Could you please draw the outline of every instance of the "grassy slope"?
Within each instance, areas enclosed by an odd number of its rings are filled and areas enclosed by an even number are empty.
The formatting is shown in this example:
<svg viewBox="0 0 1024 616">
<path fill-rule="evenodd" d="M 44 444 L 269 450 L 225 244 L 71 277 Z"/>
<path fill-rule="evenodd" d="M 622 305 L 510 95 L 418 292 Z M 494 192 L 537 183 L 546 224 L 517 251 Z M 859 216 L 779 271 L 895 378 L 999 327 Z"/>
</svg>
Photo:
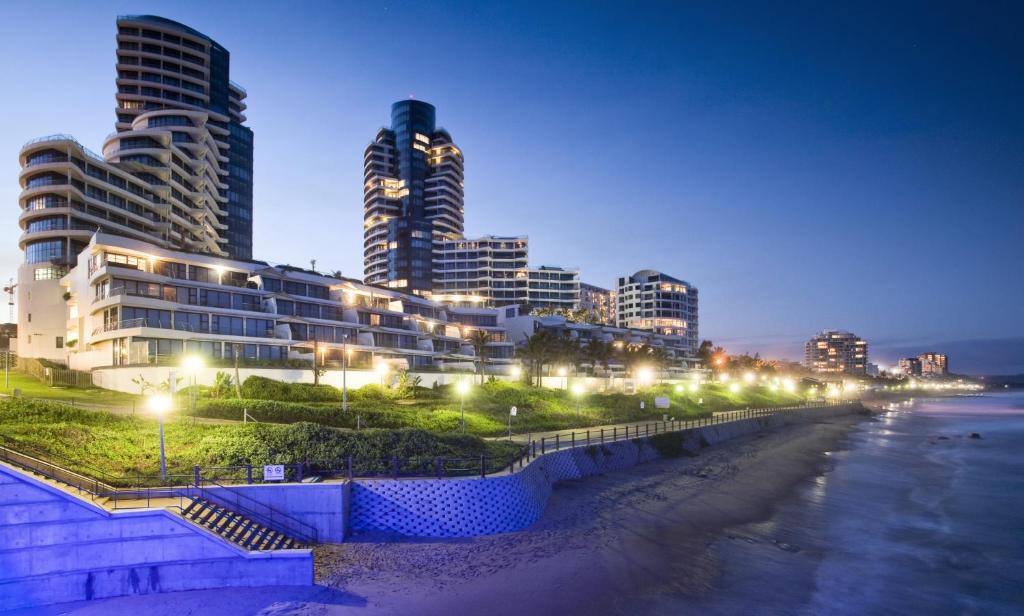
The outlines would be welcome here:
<svg viewBox="0 0 1024 616">
<path fill-rule="evenodd" d="M 613 423 L 661 419 L 664 414 L 677 418 L 698 416 L 729 409 L 797 404 L 803 400 L 799 395 L 770 391 L 766 388 L 750 386 L 735 395 L 721 385 L 703 385 L 697 393 L 677 393 L 672 386 L 653 386 L 633 397 L 621 394 L 585 394 L 580 397 L 578 416 L 576 400 L 568 391 L 534 388 L 519 384 L 497 382 L 473 386 L 465 401 L 467 432 L 482 436 L 499 436 L 506 433 L 509 408 L 516 405 L 518 412 L 513 421 L 513 430 L 518 433 L 553 430 Z M 341 427 L 355 427 L 357 415 L 364 427 L 395 428 L 411 427 L 437 432 L 455 432 L 459 426 L 459 399 L 451 387 L 418 390 L 415 399 L 399 399 L 383 394 L 376 386 L 369 386 L 349 393 L 350 412 L 342 413 L 339 402 L 296 403 L 255 400 L 203 401 L 198 409 L 201 416 L 231 419 L 240 419 L 243 406 L 259 420 L 285 422 L 304 420 Z M 669 410 L 655 409 L 655 396 L 669 397 L 671 406 Z M 640 401 L 645 402 L 645 409 L 640 409 Z"/>
<path fill-rule="evenodd" d="M 0 391 L 4 394 L 13 395 L 13 389 L 20 389 L 22 397 L 102 405 L 108 405 L 129 408 L 140 398 L 136 395 L 97 388 L 86 389 L 65 387 L 51 387 L 43 383 L 34 377 L 24 373 L 12 370 L 9 375 L 10 382 L 9 387 L 5 388 L 4 376 L 0 373 Z"/>
<path fill-rule="evenodd" d="M 475 457 L 484 454 L 504 459 L 517 449 L 509 443 L 484 441 L 472 436 L 435 435 L 416 430 L 346 432 L 306 423 L 287 426 L 262 424 L 210 425 L 193 423 L 187 419 L 175 419 L 164 424 L 169 474 L 190 475 L 193 465 L 207 467 L 232 465 L 305 462 L 323 467 L 343 468 L 346 456 L 351 455 L 357 460 L 384 460 L 390 457 Z M 89 475 L 109 474 L 154 476 L 159 474 L 159 441 L 156 421 L 139 417 L 127 417 L 39 401 L 4 399 L 0 401 L 0 443 L 11 444 L 15 449 L 38 452 L 60 457 L 54 461 Z"/>
</svg>

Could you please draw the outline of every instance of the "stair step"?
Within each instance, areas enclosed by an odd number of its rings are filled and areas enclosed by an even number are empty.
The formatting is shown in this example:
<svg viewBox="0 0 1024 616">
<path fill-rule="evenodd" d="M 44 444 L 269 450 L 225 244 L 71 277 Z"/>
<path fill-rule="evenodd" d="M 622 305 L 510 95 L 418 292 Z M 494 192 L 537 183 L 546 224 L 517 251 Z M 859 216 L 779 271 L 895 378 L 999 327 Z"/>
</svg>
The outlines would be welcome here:
<svg viewBox="0 0 1024 616">
<path fill-rule="evenodd" d="M 297 548 L 301 545 L 289 536 L 259 524 L 243 515 L 205 499 L 195 498 L 181 513 L 182 517 L 211 531 L 245 549 L 252 551 L 265 551 Z"/>
</svg>

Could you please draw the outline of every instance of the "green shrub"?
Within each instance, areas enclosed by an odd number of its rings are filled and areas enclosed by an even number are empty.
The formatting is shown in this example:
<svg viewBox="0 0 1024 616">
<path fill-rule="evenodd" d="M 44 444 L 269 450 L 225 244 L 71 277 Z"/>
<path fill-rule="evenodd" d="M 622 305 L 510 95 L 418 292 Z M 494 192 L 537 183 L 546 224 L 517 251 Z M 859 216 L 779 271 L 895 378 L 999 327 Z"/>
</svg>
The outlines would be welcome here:
<svg viewBox="0 0 1024 616">
<path fill-rule="evenodd" d="M 307 383 L 288 383 L 257 376 L 250 376 L 242 383 L 241 390 L 242 398 L 262 400 L 274 400 L 290 402 L 317 402 L 340 401 L 342 396 L 340 390 L 327 385 L 315 385 Z"/>
</svg>

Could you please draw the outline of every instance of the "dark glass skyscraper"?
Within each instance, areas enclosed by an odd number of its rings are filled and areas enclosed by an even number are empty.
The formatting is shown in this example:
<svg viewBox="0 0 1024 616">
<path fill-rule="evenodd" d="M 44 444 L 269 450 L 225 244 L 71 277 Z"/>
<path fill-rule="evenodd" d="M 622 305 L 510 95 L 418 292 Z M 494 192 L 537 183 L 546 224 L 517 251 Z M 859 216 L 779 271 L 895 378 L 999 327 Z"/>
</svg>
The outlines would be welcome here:
<svg viewBox="0 0 1024 616">
<path fill-rule="evenodd" d="M 252 259 L 253 132 L 245 125 L 245 90 L 230 80 L 230 54 L 226 49 L 209 37 L 185 25 L 159 16 L 120 16 L 117 21 L 117 132 L 130 131 L 136 117 L 149 111 L 172 109 L 209 112 L 205 124 L 215 136 L 218 174 L 223 180 L 223 202 L 214 205 L 216 221 L 209 221 L 219 233 L 219 252 L 203 246 L 196 248 L 242 259 Z"/>
<path fill-rule="evenodd" d="M 392 104 L 391 127 L 381 129 L 366 150 L 364 162 L 364 275 L 367 283 L 420 293 L 432 291 L 433 283 L 433 255 L 443 241 L 463 237 L 463 156 L 446 131 L 436 128 L 434 106 L 421 101 L 405 100 Z"/>
</svg>

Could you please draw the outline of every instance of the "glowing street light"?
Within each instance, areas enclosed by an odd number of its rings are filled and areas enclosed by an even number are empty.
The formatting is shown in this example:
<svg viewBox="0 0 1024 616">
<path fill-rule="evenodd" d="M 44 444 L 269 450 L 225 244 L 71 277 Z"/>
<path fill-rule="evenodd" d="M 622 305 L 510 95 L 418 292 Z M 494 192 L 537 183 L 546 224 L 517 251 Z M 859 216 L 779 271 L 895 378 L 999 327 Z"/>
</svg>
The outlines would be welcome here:
<svg viewBox="0 0 1024 616">
<path fill-rule="evenodd" d="M 699 389 L 699 384 L 695 382 L 693 382 L 689 384 L 688 388 L 690 393 L 696 393 Z"/>
<path fill-rule="evenodd" d="M 796 384 L 792 378 L 785 378 L 782 382 L 783 387 L 785 391 L 790 392 L 794 392 L 796 388 Z"/>
<path fill-rule="evenodd" d="M 730 378 L 730 374 L 722 372 L 719 377 L 720 382 L 725 383 L 729 382 Z"/>
<path fill-rule="evenodd" d="M 681 393 L 684 391 L 684 387 L 682 384 L 679 384 L 675 385 L 674 389 L 676 393 Z"/>
<path fill-rule="evenodd" d="M 563 389 L 568 389 L 568 385 L 567 376 L 568 372 L 565 367 L 559 367 L 557 371 L 558 376 L 563 377 Z"/>
<path fill-rule="evenodd" d="M 740 384 L 735 382 L 729 386 L 729 391 L 734 394 L 739 392 L 741 388 Z"/>
<path fill-rule="evenodd" d="M 465 435 L 466 429 L 464 410 L 464 403 L 466 394 L 470 391 L 470 383 L 464 380 L 458 382 L 456 385 L 456 390 L 460 397 L 460 422 L 461 432 Z"/>
<path fill-rule="evenodd" d="M 637 370 L 637 377 L 641 384 L 649 383 L 653 378 L 653 372 L 650 368 L 646 367 L 642 367 Z"/>
<path fill-rule="evenodd" d="M 745 382 L 749 384 L 754 382 L 756 378 L 755 374 L 749 371 L 744 374 L 743 378 Z"/>
<path fill-rule="evenodd" d="M 385 379 L 390 372 L 390 368 L 388 364 L 384 362 L 379 362 L 375 369 L 379 376 L 381 381 L 381 386 L 384 387 L 385 383 Z"/>
<path fill-rule="evenodd" d="M 510 370 L 510 374 L 514 380 L 519 380 L 522 374 L 522 369 L 518 366 L 512 366 Z"/>
<path fill-rule="evenodd" d="M 581 417 L 580 416 L 580 409 L 581 397 L 585 392 L 585 388 L 582 383 L 575 383 L 572 387 L 572 392 L 576 400 L 576 410 L 577 418 Z"/>
<path fill-rule="evenodd" d="M 167 477 L 165 449 L 163 423 L 163 416 L 172 409 L 172 401 L 170 396 L 165 394 L 156 394 L 149 397 L 147 404 L 148 408 L 158 417 L 160 448 L 161 472 L 162 481 L 166 481 Z"/>
</svg>

